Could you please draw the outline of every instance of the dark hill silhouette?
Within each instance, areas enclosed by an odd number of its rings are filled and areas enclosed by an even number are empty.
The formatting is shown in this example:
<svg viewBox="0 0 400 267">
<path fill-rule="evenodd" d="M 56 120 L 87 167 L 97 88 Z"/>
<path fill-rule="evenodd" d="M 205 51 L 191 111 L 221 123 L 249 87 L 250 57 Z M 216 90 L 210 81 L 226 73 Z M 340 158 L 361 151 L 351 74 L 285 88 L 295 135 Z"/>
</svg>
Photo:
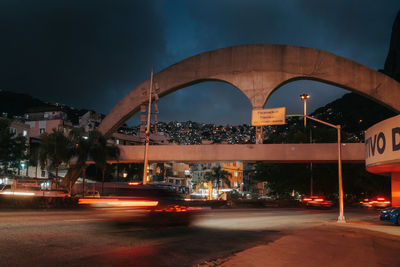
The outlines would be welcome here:
<svg viewBox="0 0 400 267">
<path fill-rule="evenodd" d="M 8 91 L 0 90 L 0 115 L 6 116 L 9 118 L 21 117 L 25 114 L 29 112 L 41 111 L 58 110 L 64 111 L 67 115 L 69 120 L 71 120 L 74 124 L 78 123 L 79 116 L 84 114 L 89 110 L 85 109 L 78 110 L 68 106 L 55 104 L 50 103 L 42 101 L 27 94 L 17 93 L 12 92 Z"/>
</svg>

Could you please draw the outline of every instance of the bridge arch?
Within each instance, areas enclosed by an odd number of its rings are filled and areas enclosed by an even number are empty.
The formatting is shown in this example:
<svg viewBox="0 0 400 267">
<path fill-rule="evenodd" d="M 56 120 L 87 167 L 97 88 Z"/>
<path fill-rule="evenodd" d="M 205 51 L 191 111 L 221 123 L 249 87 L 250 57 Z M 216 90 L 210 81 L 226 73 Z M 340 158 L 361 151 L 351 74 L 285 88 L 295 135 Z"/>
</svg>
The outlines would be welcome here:
<svg viewBox="0 0 400 267">
<path fill-rule="evenodd" d="M 154 83 L 161 97 L 187 86 L 204 81 L 221 81 L 232 85 L 242 91 L 250 101 L 253 108 L 262 108 L 273 91 L 286 83 L 296 80 L 305 79 L 314 80 L 330 84 L 362 94 L 398 112 L 400 111 L 400 83 L 383 74 L 348 59 L 320 50 L 309 48 L 285 45 L 243 45 L 224 48 L 199 54 L 172 65 L 154 75 Z M 98 128 L 104 135 L 110 135 L 134 114 L 138 112 L 144 95 L 148 95 L 148 91 L 150 80 L 148 79 L 140 84 L 121 100 L 110 112 L 102 122 Z"/>
</svg>

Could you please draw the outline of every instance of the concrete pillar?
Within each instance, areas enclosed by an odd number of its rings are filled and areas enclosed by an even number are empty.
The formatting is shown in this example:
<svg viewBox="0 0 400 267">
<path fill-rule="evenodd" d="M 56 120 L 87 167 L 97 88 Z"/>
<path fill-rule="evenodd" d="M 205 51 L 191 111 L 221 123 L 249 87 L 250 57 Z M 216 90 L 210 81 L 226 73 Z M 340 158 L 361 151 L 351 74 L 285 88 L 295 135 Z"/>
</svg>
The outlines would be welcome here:
<svg viewBox="0 0 400 267">
<path fill-rule="evenodd" d="M 399 207 L 400 205 L 400 172 L 393 172 L 391 175 L 391 182 L 392 206 L 397 207 Z"/>
<path fill-rule="evenodd" d="M 256 144 L 263 144 L 263 126 L 256 126 Z"/>
</svg>

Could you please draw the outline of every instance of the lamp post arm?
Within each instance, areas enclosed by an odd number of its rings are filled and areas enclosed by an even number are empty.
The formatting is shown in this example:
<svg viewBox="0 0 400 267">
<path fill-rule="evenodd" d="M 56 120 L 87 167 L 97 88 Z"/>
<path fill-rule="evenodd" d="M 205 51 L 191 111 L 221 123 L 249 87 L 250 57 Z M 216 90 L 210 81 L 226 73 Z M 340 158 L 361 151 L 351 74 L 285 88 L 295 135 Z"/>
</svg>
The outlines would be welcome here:
<svg viewBox="0 0 400 267">
<path fill-rule="evenodd" d="M 286 117 L 304 117 L 308 119 L 313 120 L 326 125 L 337 129 L 340 129 L 340 125 L 334 125 L 323 121 L 306 115 L 302 115 L 295 114 L 291 115 L 286 115 Z"/>
</svg>

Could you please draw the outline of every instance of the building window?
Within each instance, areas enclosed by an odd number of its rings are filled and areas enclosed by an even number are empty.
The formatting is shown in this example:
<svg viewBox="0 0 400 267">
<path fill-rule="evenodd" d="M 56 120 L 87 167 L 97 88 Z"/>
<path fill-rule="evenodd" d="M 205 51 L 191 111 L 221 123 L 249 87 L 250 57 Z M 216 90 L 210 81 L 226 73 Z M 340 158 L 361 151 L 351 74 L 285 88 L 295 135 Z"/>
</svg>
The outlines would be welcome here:
<svg viewBox="0 0 400 267">
<path fill-rule="evenodd" d="M 16 128 L 12 128 L 11 126 L 10 131 L 10 132 L 12 135 L 16 135 Z"/>
<path fill-rule="evenodd" d="M 238 182 L 235 181 L 234 183 L 234 187 L 237 187 L 238 186 Z"/>
<path fill-rule="evenodd" d="M 46 133 L 45 132 L 45 128 L 40 128 L 40 134 Z"/>
<path fill-rule="evenodd" d="M 23 136 L 27 136 L 27 130 L 23 130 Z"/>
<path fill-rule="evenodd" d="M 121 144 L 120 143 L 119 139 L 117 139 L 116 142 L 117 145 Z"/>
<path fill-rule="evenodd" d="M 238 172 L 235 171 L 234 174 L 235 177 L 238 177 Z"/>
<path fill-rule="evenodd" d="M 41 172 L 41 177 L 45 177 L 46 175 L 46 173 L 43 169 Z"/>
</svg>

